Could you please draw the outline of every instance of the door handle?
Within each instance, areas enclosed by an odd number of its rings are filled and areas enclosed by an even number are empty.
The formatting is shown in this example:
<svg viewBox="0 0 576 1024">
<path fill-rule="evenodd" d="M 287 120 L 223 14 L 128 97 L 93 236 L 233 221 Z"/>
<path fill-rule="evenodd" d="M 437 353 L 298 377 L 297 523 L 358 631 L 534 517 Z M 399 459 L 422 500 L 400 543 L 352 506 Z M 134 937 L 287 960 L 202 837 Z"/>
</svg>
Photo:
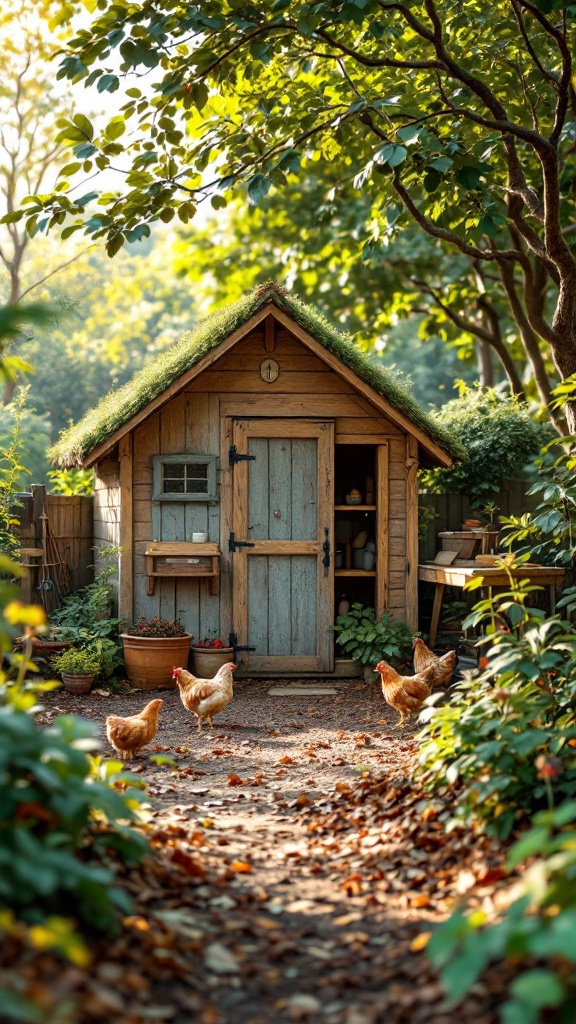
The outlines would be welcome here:
<svg viewBox="0 0 576 1024">
<path fill-rule="evenodd" d="M 325 526 L 325 540 L 322 546 L 324 554 L 322 561 L 324 568 L 324 575 L 327 576 L 328 575 L 331 559 L 330 543 L 329 532 L 329 528 Z"/>
</svg>

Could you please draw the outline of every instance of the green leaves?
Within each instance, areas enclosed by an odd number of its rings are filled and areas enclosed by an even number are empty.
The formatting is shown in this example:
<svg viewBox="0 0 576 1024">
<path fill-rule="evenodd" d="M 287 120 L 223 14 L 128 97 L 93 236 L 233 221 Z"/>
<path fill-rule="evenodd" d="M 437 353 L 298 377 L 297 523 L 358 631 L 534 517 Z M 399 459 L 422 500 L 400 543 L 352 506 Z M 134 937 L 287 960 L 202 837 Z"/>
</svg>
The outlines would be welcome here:
<svg viewBox="0 0 576 1024">
<path fill-rule="evenodd" d="M 269 178 L 259 172 L 249 179 L 247 185 L 247 192 L 251 203 L 257 205 L 268 193 L 273 184 Z"/>
<path fill-rule="evenodd" d="M 333 628 L 339 647 L 361 665 L 372 666 L 383 659 L 394 665 L 400 660 L 411 656 L 413 633 L 406 624 L 392 620 L 386 611 L 378 621 L 373 608 L 366 608 L 356 601 L 347 614 L 337 617 Z"/>
<path fill-rule="evenodd" d="M 376 163 L 385 164 L 393 168 L 401 164 L 405 159 L 407 155 L 407 151 L 404 146 L 393 143 L 387 143 L 376 151 L 374 155 L 374 160 Z"/>
</svg>

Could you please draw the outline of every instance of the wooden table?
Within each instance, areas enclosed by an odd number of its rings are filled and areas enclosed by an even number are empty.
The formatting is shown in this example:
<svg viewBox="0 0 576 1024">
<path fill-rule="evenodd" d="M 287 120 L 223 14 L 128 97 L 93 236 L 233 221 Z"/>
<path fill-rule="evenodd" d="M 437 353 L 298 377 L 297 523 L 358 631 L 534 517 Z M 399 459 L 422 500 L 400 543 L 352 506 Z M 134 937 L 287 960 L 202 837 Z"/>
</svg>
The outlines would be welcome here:
<svg viewBox="0 0 576 1024">
<path fill-rule="evenodd" d="M 433 647 L 436 639 L 445 586 L 461 588 L 473 578 L 484 577 L 484 586 L 509 587 L 509 575 L 504 569 L 481 566 L 476 562 L 463 560 L 444 567 L 432 562 L 418 565 L 418 578 L 423 581 L 433 583 L 435 587 L 435 592 L 430 631 L 430 646 Z M 561 568 L 542 566 L 525 566 L 511 570 L 512 576 L 517 579 L 527 579 L 533 584 L 550 588 L 550 601 L 552 615 L 555 610 L 555 588 L 564 578 L 565 570 Z"/>
</svg>

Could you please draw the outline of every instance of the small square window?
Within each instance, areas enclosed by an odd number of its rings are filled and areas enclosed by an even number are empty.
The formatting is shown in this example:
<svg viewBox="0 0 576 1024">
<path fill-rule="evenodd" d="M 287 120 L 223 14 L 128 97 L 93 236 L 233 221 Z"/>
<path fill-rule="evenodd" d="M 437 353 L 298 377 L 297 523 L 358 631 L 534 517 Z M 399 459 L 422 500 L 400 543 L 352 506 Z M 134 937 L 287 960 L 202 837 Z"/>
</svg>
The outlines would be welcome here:
<svg viewBox="0 0 576 1024">
<path fill-rule="evenodd" d="M 154 480 L 153 501 L 183 501 L 217 501 L 216 471 L 217 461 L 215 456 L 166 455 L 153 457 L 153 474 Z"/>
</svg>

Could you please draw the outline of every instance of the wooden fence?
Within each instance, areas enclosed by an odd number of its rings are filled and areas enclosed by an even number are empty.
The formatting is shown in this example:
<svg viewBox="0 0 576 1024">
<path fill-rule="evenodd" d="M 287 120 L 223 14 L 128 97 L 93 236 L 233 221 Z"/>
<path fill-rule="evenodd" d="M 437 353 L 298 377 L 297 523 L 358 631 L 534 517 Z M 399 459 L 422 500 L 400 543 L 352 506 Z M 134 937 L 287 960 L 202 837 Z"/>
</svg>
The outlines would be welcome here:
<svg viewBox="0 0 576 1024">
<path fill-rule="evenodd" d="M 39 591 L 39 582 L 51 576 L 67 578 L 71 592 L 76 592 L 94 579 L 93 498 L 85 496 L 65 496 L 47 495 L 43 485 L 33 485 L 32 489 L 32 507 L 29 524 L 21 529 L 20 538 L 22 553 L 21 562 L 27 572 L 21 583 L 23 600 L 38 602 L 43 598 Z M 50 564 L 56 559 L 52 551 L 46 552 L 46 536 L 47 532 L 54 541 L 62 567 Z M 47 607 L 49 611 L 54 606 L 51 602 Z M 42 603 L 46 604 L 46 594 Z M 45 513 L 47 520 L 43 519 Z"/>
<path fill-rule="evenodd" d="M 460 529 L 465 519 L 473 515 L 468 498 L 462 495 L 434 494 L 420 494 L 419 505 L 433 509 L 437 514 L 436 518 L 428 524 L 426 535 L 420 542 L 419 562 L 432 560 L 441 546 L 437 536 L 440 531 Z M 498 493 L 494 499 L 501 515 L 521 515 L 526 512 L 534 510 L 540 499 L 539 495 L 527 495 L 526 491 L 531 487 L 527 481 L 515 481 Z"/>
</svg>

